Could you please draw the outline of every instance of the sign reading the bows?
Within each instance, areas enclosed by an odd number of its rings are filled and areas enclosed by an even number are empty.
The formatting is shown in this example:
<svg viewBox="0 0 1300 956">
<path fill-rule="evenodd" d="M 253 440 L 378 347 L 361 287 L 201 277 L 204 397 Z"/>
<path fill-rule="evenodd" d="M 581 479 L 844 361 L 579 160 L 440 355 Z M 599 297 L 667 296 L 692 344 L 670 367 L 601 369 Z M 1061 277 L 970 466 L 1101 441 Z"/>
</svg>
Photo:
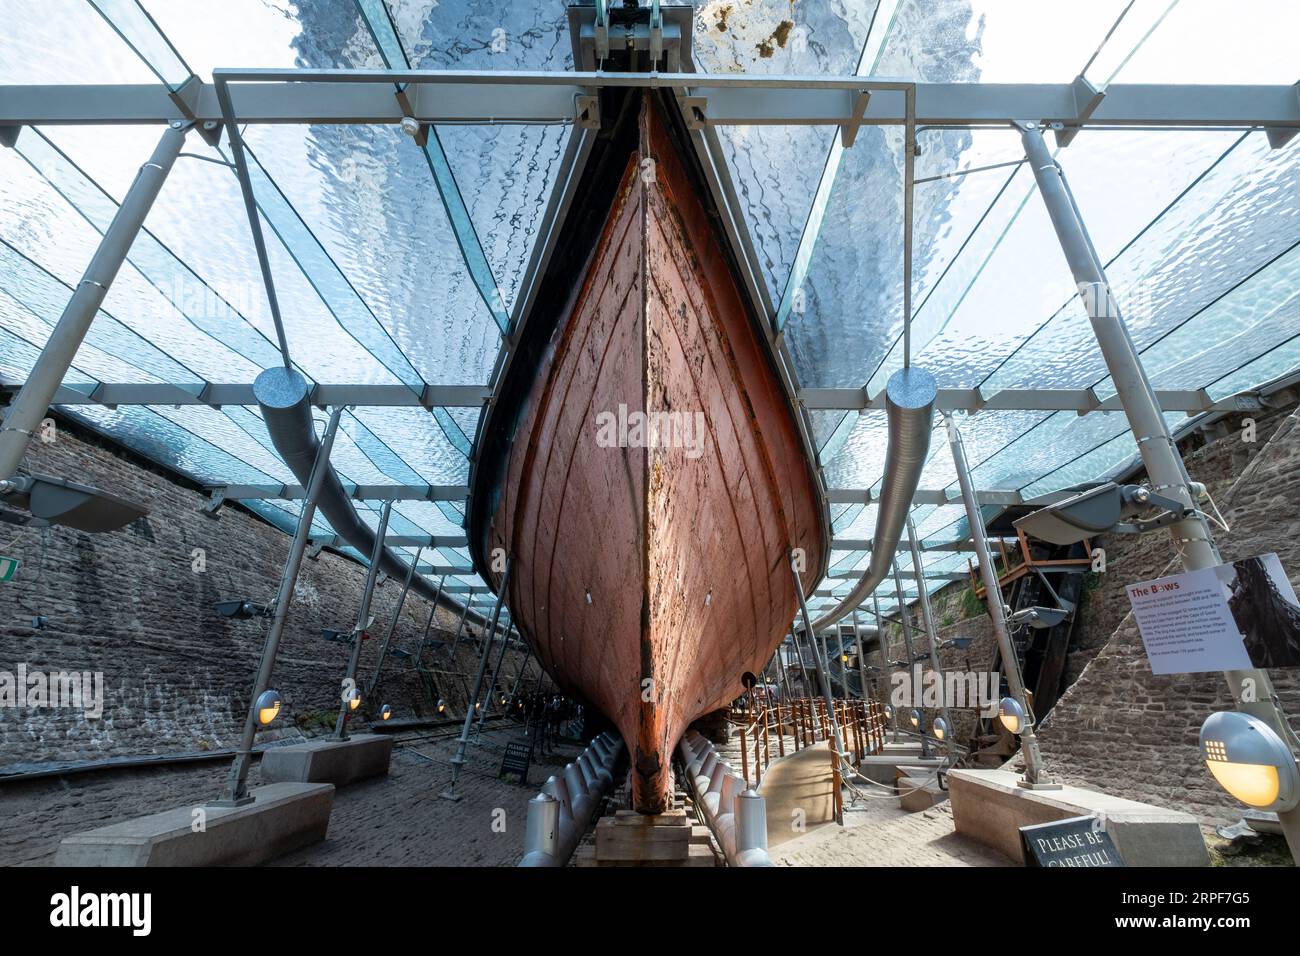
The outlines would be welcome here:
<svg viewBox="0 0 1300 956">
<path fill-rule="evenodd" d="M 1068 867 L 1081 868 L 1104 867 L 1124 867 L 1123 863 L 1109 835 L 1102 830 L 1099 818 L 1089 816 L 1082 816 L 1048 823 L 1020 828 L 1024 862 L 1027 867 Z"/>
<path fill-rule="evenodd" d="M 0 583 L 9 582 L 14 576 L 21 564 L 19 559 L 10 557 L 0 556 Z"/>
</svg>

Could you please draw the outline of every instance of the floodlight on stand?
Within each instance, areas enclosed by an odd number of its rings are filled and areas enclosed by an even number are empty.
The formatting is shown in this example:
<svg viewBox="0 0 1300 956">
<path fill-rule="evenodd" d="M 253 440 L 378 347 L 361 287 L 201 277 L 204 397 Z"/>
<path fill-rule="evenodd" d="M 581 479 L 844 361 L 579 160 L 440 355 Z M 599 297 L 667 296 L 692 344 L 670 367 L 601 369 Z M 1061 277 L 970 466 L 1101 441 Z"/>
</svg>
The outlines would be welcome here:
<svg viewBox="0 0 1300 956">
<path fill-rule="evenodd" d="M 389 720 L 392 715 L 393 711 L 390 705 L 384 704 L 380 709 L 380 716 L 381 720 L 385 721 Z"/>
<path fill-rule="evenodd" d="M 275 689 L 267 689 L 258 698 L 256 704 L 257 719 L 259 724 L 263 726 L 267 725 L 274 721 L 279 714 L 282 704 L 282 698 Z"/>
<path fill-rule="evenodd" d="M 1027 625 L 1036 629 L 1048 629 L 1056 626 L 1066 619 L 1070 613 L 1070 609 L 1035 606 L 1018 610 L 1009 616 L 1008 623 L 1014 627 Z"/>
<path fill-rule="evenodd" d="M 6 505 L 28 511 L 29 516 L 0 508 L 0 518 L 9 523 L 39 527 L 58 525 L 89 533 L 111 532 L 130 524 L 148 513 L 146 508 L 89 486 L 42 475 L 29 475 L 0 480 L 0 500 Z"/>
<path fill-rule="evenodd" d="M 948 726 L 946 720 L 942 717 L 936 717 L 932 725 L 932 731 L 934 736 L 941 741 L 945 740 L 948 732 Z"/>
<path fill-rule="evenodd" d="M 909 714 L 909 718 L 910 722 L 914 728 L 920 728 L 922 716 L 918 709 L 912 709 Z"/>
<path fill-rule="evenodd" d="M 348 711 L 355 711 L 359 706 L 362 700 L 359 688 L 354 685 L 345 690 L 344 699 L 348 706 Z"/>
<path fill-rule="evenodd" d="M 969 648 L 973 640 L 971 637 L 956 637 L 941 641 L 938 645 L 938 649 L 945 650 L 950 649 L 965 650 Z"/>
<path fill-rule="evenodd" d="M 999 704 L 999 721 L 1006 730 L 1013 734 L 1019 734 L 1028 721 L 1025 709 L 1019 700 L 1009 696 L 1002 698 Z"/>
<path fill-rule="evenodd" d="M 1284 812 L 1294 809 L 1300 801 L 1300 771 L 1290 747 L 1264 721 L 1236 710 L 1212 713 L 1203 724 L 1200 733 L 1201 754 L 1216 781 L 1235 799 L 1260 810 Z"/>
<path fill-rule="evenodd" d="M 419 137 L 421 130 L 421 123 L 413 117 L 404 115 L 400 121 L 399 126 L 402 132 L 414 139 Z"/>
<path fill-rule="evenodd" d="M 890 704 L 885 704 L 883 711 L 886 719 L 892 720 L 895 714 L 894 707 Z"/>
<path fill-rule="evenodd" d="M 439 698 L 436 705 L 437 713 L 441 714 L 446 711 L 446 704 L 443 699 Z"/>
</svg>

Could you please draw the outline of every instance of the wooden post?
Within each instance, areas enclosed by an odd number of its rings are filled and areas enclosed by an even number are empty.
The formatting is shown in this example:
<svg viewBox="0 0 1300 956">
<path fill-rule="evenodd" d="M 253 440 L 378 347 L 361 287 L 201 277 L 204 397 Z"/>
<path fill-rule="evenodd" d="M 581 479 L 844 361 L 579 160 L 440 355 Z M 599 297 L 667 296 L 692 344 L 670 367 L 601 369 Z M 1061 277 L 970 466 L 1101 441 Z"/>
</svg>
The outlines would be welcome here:
<svg viewBox="0 0 1300 956">
<path fill-rule="evenodd" d="M 833 787 L 833 814 L 836 823 L 843 824 L 842 796 L 842 785 L 839 760 L 838 754 L 834 753 L 833 746 L 831 752 Z"/>
<path fill-rule="evenodd" d="M 740 749 L 742 764 L 742 776 L 748 785 L 749 780 L 746 738 L 745 728 L 742 723 L 740 730 Z"/>
<path fill-rule="evenodd" d="M 769 709 L 765 706 L 763 714 L 763 741 L 764 763 L 765 767 L 770 764 L 770 738 Z"/>
<path fill-rule="evenodd" d="M 785 757 L 784 736 L 785 724 L 782 715 L 782 710 L 783 704 L 778 703 L 777 708 L 778 753 L 779 757 Z"/>
</svg>

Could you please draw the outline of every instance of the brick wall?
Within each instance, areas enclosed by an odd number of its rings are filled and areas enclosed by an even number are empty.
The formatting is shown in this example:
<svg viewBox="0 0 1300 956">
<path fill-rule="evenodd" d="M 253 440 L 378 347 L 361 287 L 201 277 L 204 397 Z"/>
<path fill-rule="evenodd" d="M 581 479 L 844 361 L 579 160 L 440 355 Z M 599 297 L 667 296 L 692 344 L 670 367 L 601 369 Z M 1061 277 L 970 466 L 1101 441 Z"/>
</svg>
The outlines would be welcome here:
<svg viewBox="0 0 1300 956">
<path fill-rule="evenodd" d="M 1080 604 L 1064 677 L 1067 690 L 1043 722 L 1040 737 L 1048 767 L 1064 780 L 1125 797 L 1186 810 L 1210 822 L 1236 819 L 1242 809 L 1213 782 L 1198 755 L 1199 727 L 1210 712 L 1232 706 L 1221 674 L 1155 677 L 1151 672 L 1125 596 L 1127 584 L 1179 571 L 1167 534 L 1155 532 L 1141 536 L 1106 536 L 1093 542 L 1106 550 L 1107 567 Z M 1254 416 L 1256 441 L 1243 441 L 1245 415 L 1227 417 L 1206 433 L 1196 432 L 1179 443 L 1192 478 L 1205 482 L 1233 530 L 1215 535 L 1225 561 L 1275 551 L 1300 591 L 1300 429 L 1294 402 Z M 967 585 L 959 581 L 931 597 L 940 638 L 972 636 L 969 651 L 944 650 L 945 669 L 985 670 L 994 659 L 995 643 L 987 613 L 965 618 Z M 1274 670 L 1271 675 L 1294 726 L 1300 727 L 1300 671 Z M 884 628 L 888 659 L 905 658 L 900 626 L 892 622 Z M 966 740 L 974 718 L 970 712 L 954 712 L 958 741 Z M 929 650 L 927 637 L 914 629 L 913 642 L 917 654 Z M 923 708 L 927 728 L 938 712 Z M 881 663 L 873 654 L 867 663 Z"/>
<path fill-rule="evenodd" d="M 1233 706 L 1226 683 L 1220 674 L 1153 676 L 1123 590 L 1127 584 L 1179 571 L 1167 536 L 1158 532 L 1136 539 L 1102 541 L 1107 550 L 1107 572 L 1088 603 L 1070 669 L 1079 675 L 1043 724 L 1041 736 L 1046 763 L 1062 779 L 1126 797 L 1188 810 L 1211 822 L 1236 819 L 1242 809 L 1217 786 L 1199 758 L 1198 729 L 1209 712 Z M 1185 455 L 1191 476 L 1208 484 L 1232 531 L 1215 533 L 1225 561 L 1276 551 L 1294 584 L 1300 585 L 1300 513 L 1300 411 L 1257 417 L 1258 442 L 1241 441 L 1241 420 L 1229 421 L 1225 438 Z M 1270 673 L 1294 726 L 1300 726 L 1300 670 L 1276 669 Z"/>
<path fill-rule="evenodd" d="M 62 422 L 57 442 L 34 446 L 25 465 L 34 471 L 79 480 L 146 505 L 150 514 L 124 530 L 96 536 L 62 528 L 30 529 L 0 524 L 0 552 L 24 562 L 13 581 L 0 585 L 0 670 L 15 674 L 21 662 L 30 670 L 103 672 L 105 711 L 97 721 L 74 709 L 0 707 L 0 766 L 216 749 L 236 745 L 265 634 L 267 620 L 233 621 L 215 614 L 214 601 L 243 597 L 265 602 L 273 598 L 291 538 L 239 506 L 225 505 L 216 521 L 199 513 L 207 496 L 140 461 L 115 452 L 95 436 Z M 337 710 L 348 645 L 321 640 L 320 628 L 349 630 L 355 620 L 365 576 L 364 566 L 328 551 L 304 563 L 271 683 L 286 701 L 281 716 L 263 738 L 319 731 Z M 389 658 L 374 705 L 388 702 L 400 717 L 432 715 L 437 694 L 445 698 L 455 713 L 464 714 L 466 690 L 457 670 L 473 681 L 476 663 L 474 643 L 463 639 L 455 663 L 443 652 L 425 652 L 425 666 L 447 672 L 423 683 L 408 659 Z M 359 675 L 368 680 L 403 583 L 390 579 L 375 591 L 371 640 L 364 644 Z M 424 630 L 430 604 L 413 595 L 408 597 L 391 646 L 412 651 Z M 459 616 L 441 608 L 430 641 L 452 638 Z M 522 649 L 509 651 L 504 669 L 511 683 L 524 657 Z M 206 551 L 206 571 L 196 574 L 190 561 L 195 547 Z M 44 629 L 32 629 L 33 616 L 49 618 Z M 365 704 L 357 725 L 365 724 Z"/>
</svg>

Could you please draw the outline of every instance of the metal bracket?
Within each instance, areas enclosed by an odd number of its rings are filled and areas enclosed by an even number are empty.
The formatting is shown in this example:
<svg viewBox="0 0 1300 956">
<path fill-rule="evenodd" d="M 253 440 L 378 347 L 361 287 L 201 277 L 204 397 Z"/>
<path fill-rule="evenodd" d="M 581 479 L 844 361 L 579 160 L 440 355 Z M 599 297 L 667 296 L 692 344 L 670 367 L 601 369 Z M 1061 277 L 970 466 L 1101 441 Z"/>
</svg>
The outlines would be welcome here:
<svg viewBox="0 0 1300 956">
<path fill-rule="evenodd" d="M 197 76 L 192 74 L 175 90 L 168 90 L 168 97 L 178 109 L 189 120 L 194 122 L 197 118 L 198 100 L 204 85 L 201 79 Z"/>
<path fill-rule="evenodd" d="M 596 59 L 600 61 L 609 58 L 610 49 L 609 38 L 609 16 L 607 6 L 607 0 L 595 0 L 594 46 Z"/>
<path fill-rule="evenodd" d="M 202 139 L 211 147 L 216 148 L 220 145 L 221 140 L 224 129 L 224 125 L 220 121 L 214 120 L 209 120 L 196 124 L 195 128 Z"/>
<path fill-rule="evenodd" d="M 1076 107 L 1076 115 L 1074 119 L 1060 124 L 1052 123 L 1058 148 L 1068 147 L 1104 99 L 1106 94 L 1098 89 L 1081 74 L 1074 80 L 1072 85 Z"/>
<path fill-rule="evenodd" d="M 409 124 L 418 124 L 418 130 L 412 138 L 419 147 L 423 148 L 428 144 L 429 128 L 430 124 L 421 122 L 415 118 L 415 111 L 407 92 L 409 84 L 397 84 L 395 91 L 395 96 L 403 113 L 402 127 L 404 131 Z"/>
<path fill-rule="evenodd" d="M 1090 387 L 1085 390 L 1085 399 L 1083 406 L 1076 410 L 1076 416 L 1082 417 L 1099 408 L 1102 403 L 1101 399 L 1097 394 L 1094 387 Z"/>
<path fill-rule="evenodd" d="M 580 128 L 599 130 L 601 123 L 599 96 L 595 94 L 582 95 L 575 96 L 575 109 L 576 125 Z"/>
<path fill-rule="evenodd" d="M 861 90 L 854 97 L 850 112 L 851 120 L 847 123 L 840 126 L 840 136 L 842 146 L 847 149 L 853 146 L 862 124 L 871 96 L 870 91 Z"/>
<path fill-rule="evenodd" d="M 7 126 L 0 126 L 0 146 L 11 148 L 15 147 L 19 136 L 23 128 L 21 125 L 11 125 Z"/>
<path fill-rule="evenodd" d="M 309 540 L 309 548 L 306 553 L 306 557 L 311 560 L 317 560 L 325 547 L 325 541 L 313 541 Z"/>
<path fill-rule="evenodd" d="M 1286 145 L 1300 133 L 1300 128 L 1290 127 L 1265 127 L 1265 132 L 1271 149 L 1280 149 Z M 1298 103 L 1300 103 L 1300 81 L 1292 86 L 1292 91 Z"/>
<path fill-rule="evenodd" d="M 708 125 L 707 112 L 707 97 L 691 96 L 682 96 L 679 101 L 685 117 L 687 128 L 692 131 L 704 129 Z"/>
<path fill-rule="evenodd" d="M 663 55 L 664 46 L 663 41 L 663 23 L 659 0 L 651 0 L 649 30 L 650 28 L 650 38 L 649 51 L 652 70 L 656 67 Z"/>
</svg>

